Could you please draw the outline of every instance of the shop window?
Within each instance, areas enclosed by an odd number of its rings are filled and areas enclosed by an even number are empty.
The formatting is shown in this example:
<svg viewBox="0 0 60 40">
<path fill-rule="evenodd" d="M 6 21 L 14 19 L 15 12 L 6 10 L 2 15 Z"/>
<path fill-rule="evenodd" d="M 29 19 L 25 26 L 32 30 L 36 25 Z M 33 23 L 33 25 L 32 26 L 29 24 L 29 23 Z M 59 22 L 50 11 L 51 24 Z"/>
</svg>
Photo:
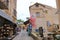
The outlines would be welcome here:
<svg viewBox="0 0 60 40">
<path fill-rule="evenodd" d="M 36 17 L 40 17 L 40 12 L 36 12 Z"/>
<path fill-rule="evenodd" d="M 15 0 L 14 3 L 14 5 L 16 5 L 16 1 L 18 0 Z"/>
<path fill-rule="evenodd" d="M 0 0 L 0 9 L 8 9 L 8 8 L 7 4 L 10 4 L 6 2 L 9 0 L 2 0 L 4 1 Z"/>
</svg>

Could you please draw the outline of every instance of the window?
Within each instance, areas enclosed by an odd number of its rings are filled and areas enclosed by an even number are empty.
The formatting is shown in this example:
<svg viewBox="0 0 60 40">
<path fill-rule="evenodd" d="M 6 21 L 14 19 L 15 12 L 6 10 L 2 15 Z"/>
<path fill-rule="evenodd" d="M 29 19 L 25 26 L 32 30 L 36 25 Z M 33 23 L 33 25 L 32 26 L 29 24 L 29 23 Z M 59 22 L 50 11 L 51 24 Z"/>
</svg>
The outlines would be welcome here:
<svg viewBox="0 0 60 40">
<path fill-rule="evenodd" d="M 16 16 L 16 10 L 15 9 L 13 10 L 14 16 Z"/>
<path fill-rule="evenodd" d="M 48 12 L 48 10 L 45 10 L 46 15 Z"/>
<path fill-rule="evenodd" d="M 59 25 L 57 25 L 58 30 L 59 29 Z"/>
<path fill-rule="evenodd" d="M 40 12 L 36 12 L 36 17 L 40 17 Z"/>
<path fill-rule="evenodd" d="M 8 7 L 9 3 L 9 0 L 4 0 L 5 5 Z"/>
<path fill-rule="evenodd" d="M 38 7 L 39 7 L 39 3 L 36 3 L 35 6 Z"/>
<path fill-rule="evenodd" d="M 50 27 L 51 25 L 49 21 L 47 21 L 47 26 Z"/>
<path fill-rule="evenodd" d="M 9 0 L 6 0 L 7 5 L 6 3 L 7 7 L 9 4 Z"/>
<path fill-rule="evenodd" d="M 55 25 L 55 28 L 58 29 L 59 29 L 59 25 Z"/>
</svg>

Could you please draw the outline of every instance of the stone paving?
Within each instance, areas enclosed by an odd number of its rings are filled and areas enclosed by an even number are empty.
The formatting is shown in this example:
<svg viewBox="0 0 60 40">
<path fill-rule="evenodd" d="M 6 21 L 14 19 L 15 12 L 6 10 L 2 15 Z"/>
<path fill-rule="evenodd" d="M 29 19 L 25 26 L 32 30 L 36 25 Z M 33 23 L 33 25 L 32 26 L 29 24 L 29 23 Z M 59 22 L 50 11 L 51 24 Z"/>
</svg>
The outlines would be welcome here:
<svg viewBox="0 0 60 40">
<path fill-rule="evenodd" d="M 33 40 L 33 38 L 27 35 L 29 34 L 24 30 L 23 30 L 20 32 L 19 33 L 13 40 Z"/>
</svg>

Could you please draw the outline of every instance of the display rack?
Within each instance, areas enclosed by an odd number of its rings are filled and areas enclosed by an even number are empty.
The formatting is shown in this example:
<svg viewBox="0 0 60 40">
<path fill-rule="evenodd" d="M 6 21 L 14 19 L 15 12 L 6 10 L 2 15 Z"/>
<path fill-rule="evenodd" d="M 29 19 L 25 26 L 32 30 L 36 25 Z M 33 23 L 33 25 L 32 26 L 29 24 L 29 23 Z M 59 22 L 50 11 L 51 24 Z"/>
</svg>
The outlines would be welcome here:
<svg viewBox="0 0 60 40">
<path fill-rule="evenodd" d="M 0 39 L 11 37 L 12 37 L 13 33 L 13 27 L 12 27 L 9 25 L 5 25 L 1 27 L 0 28 Z"/>
</svg>

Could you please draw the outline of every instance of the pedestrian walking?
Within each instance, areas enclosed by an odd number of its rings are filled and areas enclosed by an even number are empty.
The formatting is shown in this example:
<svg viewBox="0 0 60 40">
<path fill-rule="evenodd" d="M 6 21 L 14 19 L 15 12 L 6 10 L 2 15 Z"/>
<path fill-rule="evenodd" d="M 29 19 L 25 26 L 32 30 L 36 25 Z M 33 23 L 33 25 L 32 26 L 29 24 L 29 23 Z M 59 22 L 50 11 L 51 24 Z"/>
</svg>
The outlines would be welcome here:
<svg viewBox="0 0 60 40">
<path fill-rule="evenodd" d="M 20 30 L 22 31 L 18 33 L 20 34 L 16 36 L 13 40 L 33 40 L 33 38 L 29 36 L 28 35 L 28 34 L 25 29 L 24 27 Z"/>
<path fill-rule="evenodd" d="M 29 37 L 30 36 L 32 31 L 32 24 L 30 22 L 27 29 L 28 33 Z"/>
</svg>

